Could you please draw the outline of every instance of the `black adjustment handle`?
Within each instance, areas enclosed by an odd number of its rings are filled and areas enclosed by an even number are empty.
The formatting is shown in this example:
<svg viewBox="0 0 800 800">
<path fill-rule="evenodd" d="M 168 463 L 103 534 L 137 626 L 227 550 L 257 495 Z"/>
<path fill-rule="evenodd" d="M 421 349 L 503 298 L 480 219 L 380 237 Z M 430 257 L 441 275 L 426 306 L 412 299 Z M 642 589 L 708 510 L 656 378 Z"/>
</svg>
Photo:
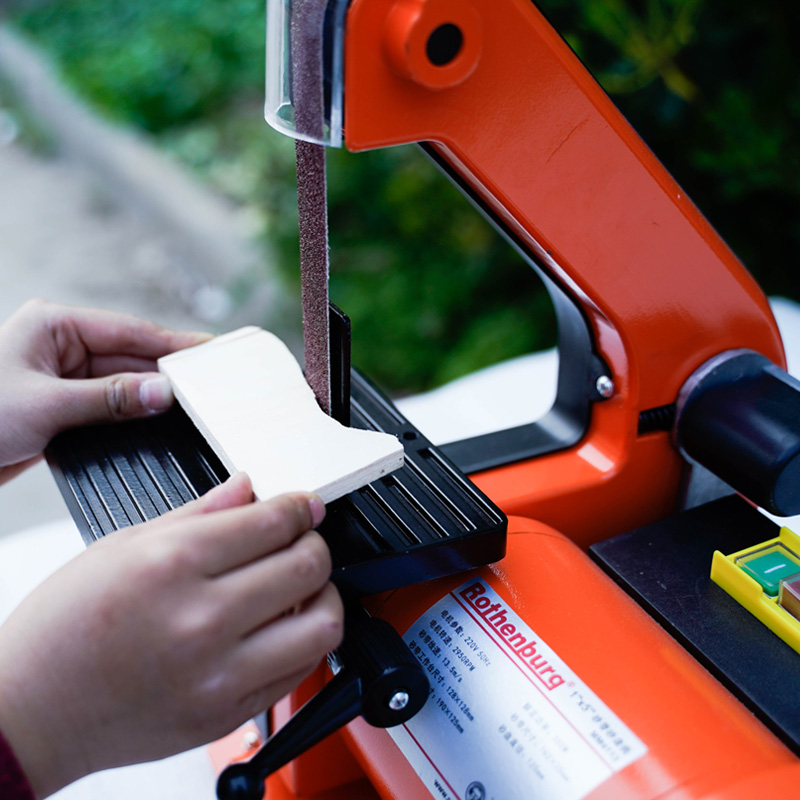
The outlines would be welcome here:
<svg viewBox="0 0 800 800">
<path fill-rule="evenodd" d="M 371 617 L 359 605 L 347 611 L 344 640 L 340 648 L 329 656 L 329 664 L 337 679 L 343 675 L 356 675 L 360 687 L 361 707 L 359 712 L 370 725 L 381 728 L 393 727 L 409 720 L 422 708 L 428 697 L 430 689 L 427 677 L 420 663 L 391 625 L 383 620 Z"/>
<path fill-rule="evenodd" d="M 682 391 L 678 403 L 675 433 L 677 444 L 687 455 L 708 469 L 754 503 L 777 515 L 786 516 L 800 513 L 800 383 L 763 356 L 751 351 L 742 350 L 723 354 L 709 362 L 692 376 Z"/>
<path fill-rule="evenodd" d="M 370 617 L 359 606 L 348 609 L 345 622 L 345 638 L 339 649 L 329 656 L 329 663 L 334 673 L 333 679 L 298 711 L 281 729 L 271 736 L 258 753 L 249 761 L 231 765 L 222 772 L 217 783 L 218 800 L 261 800 L 264 796 L 264 782 L 269 775 L 359 715 L 374 727 L 391 727 L 407 721 L 421 709 L 429 694 L 429 683 L 420 664 L 394 629 L 385 621 Z"/>
</svg>

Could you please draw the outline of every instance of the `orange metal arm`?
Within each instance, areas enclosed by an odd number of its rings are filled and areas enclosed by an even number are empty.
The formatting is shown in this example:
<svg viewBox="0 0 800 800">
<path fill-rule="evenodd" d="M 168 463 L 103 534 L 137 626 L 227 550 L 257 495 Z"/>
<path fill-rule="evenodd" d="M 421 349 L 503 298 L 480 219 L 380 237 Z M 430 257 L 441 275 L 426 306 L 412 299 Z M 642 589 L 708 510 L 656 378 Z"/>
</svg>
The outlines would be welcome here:
<svg viewBox="0 0 800 800">
<path fill-rule="evenodd" d="M 575 508 L 585 500 L 612 517 L 590 536 L 591 540 L 663 514 L 673 507 L 682 462 L 663 435 L 637 438 L 638 412 L 674 402 L 683 383 L 696 368 L 718 352 L 747 346 L 784 365 L 781 340 L 766 300 L 752 278 L 605 95 L 580 62 L 529 0 L 354 0 L 348 12 L 345 42 L 345 139 L 348 149 L 357 150 L 426 141 L 459 179 L 556 281 L 580 304 L 601 355 L 612 371 L 617 393 L 610 402 L 596 406 L 589 435 L 577 449 L 526 464 L 508 466 L 477 476 L 476 482 L 510 513 L 535 514 L 581 540 Z M 445 23 L 458 26 L 464 36 L 460 52 L 449 64 L 435 68 L 424 52 L 430 34 Z"/>
</svg>

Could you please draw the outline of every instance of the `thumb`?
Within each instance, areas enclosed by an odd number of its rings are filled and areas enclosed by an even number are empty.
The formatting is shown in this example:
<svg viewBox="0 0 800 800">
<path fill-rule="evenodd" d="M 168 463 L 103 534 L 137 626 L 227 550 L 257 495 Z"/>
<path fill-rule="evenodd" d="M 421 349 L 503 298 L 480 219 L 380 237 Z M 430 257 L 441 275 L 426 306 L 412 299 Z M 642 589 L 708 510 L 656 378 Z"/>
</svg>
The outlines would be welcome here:
<svg viewBox="0 0 800 800">
<path fill-rule="evenodd" d="M 167 410 L 173 403 L 174 397 L 168 378 L 158 373 L 121 373 L 101 378 L 62 381 L 59 414 L 62 428 L 102 422 L 113 422 L 150 416 Z"/>
</svg>

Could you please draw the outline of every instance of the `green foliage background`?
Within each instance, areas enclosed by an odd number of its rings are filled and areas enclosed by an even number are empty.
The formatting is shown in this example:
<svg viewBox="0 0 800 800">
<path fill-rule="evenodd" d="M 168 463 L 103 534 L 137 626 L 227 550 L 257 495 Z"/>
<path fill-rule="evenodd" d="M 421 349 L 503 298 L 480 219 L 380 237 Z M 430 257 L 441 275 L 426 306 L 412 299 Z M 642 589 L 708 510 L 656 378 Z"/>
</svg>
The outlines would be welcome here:
<svg viewBox="0 0 800 800">
<path fill-rule="evenodd" d="M 769 292 L 800 298 L 800 272 L 794 267 L 800 247 L 800 52 L 793 41 L 800 28 L 798 0 L 762 0 L 758 5 L 735 0 L 542 0 L 538 3 L 650 145 Z M 354 361 L 387 388 L 403 392 L 429 387 L 490 363 L 554 343 L 554 324 L 549 302 L 529 271 L 415 148 L 398 148 L 365 154 L 329 153 L 333 280 L 332 298 L 354 319 Z M 208 181 L 251 210 L 289 280 L 297 282 L 297 229 L 292 142 L 267 129 L 261 118 L 263 86 L 263 0 L 70 0 L 18 3 L 11 13 L 16 25 L 51 52 L 69 81 L 107 115 L 142 129 Z"/>
</svg>

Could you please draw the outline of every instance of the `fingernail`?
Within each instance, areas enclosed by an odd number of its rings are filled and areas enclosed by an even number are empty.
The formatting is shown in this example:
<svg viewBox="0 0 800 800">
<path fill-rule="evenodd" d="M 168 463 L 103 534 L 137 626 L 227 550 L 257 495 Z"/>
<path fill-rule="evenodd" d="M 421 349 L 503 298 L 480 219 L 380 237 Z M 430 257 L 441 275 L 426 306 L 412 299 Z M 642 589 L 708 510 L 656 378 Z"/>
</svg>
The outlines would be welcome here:
<svg viewBox="0 0 800 800">
<path fill-rule="evenodd" d="M 311 511 L 312 519 L 312 527 L 316 528 L 324 520 L 326 512 L 325 505 L 320 497 L 316 495 L 309 496 L 309 507 Z"/>
<path fill-rule="evenodd" d="M 164 376 L 159 375 L 148 379 L 143 382 L 140 387 L 140 399 L 143 405 L 149 410 L 155 412 L 164 411 L 170 407 L 174 398 L 171 386 L 169 380 Z"/>
</svg>

